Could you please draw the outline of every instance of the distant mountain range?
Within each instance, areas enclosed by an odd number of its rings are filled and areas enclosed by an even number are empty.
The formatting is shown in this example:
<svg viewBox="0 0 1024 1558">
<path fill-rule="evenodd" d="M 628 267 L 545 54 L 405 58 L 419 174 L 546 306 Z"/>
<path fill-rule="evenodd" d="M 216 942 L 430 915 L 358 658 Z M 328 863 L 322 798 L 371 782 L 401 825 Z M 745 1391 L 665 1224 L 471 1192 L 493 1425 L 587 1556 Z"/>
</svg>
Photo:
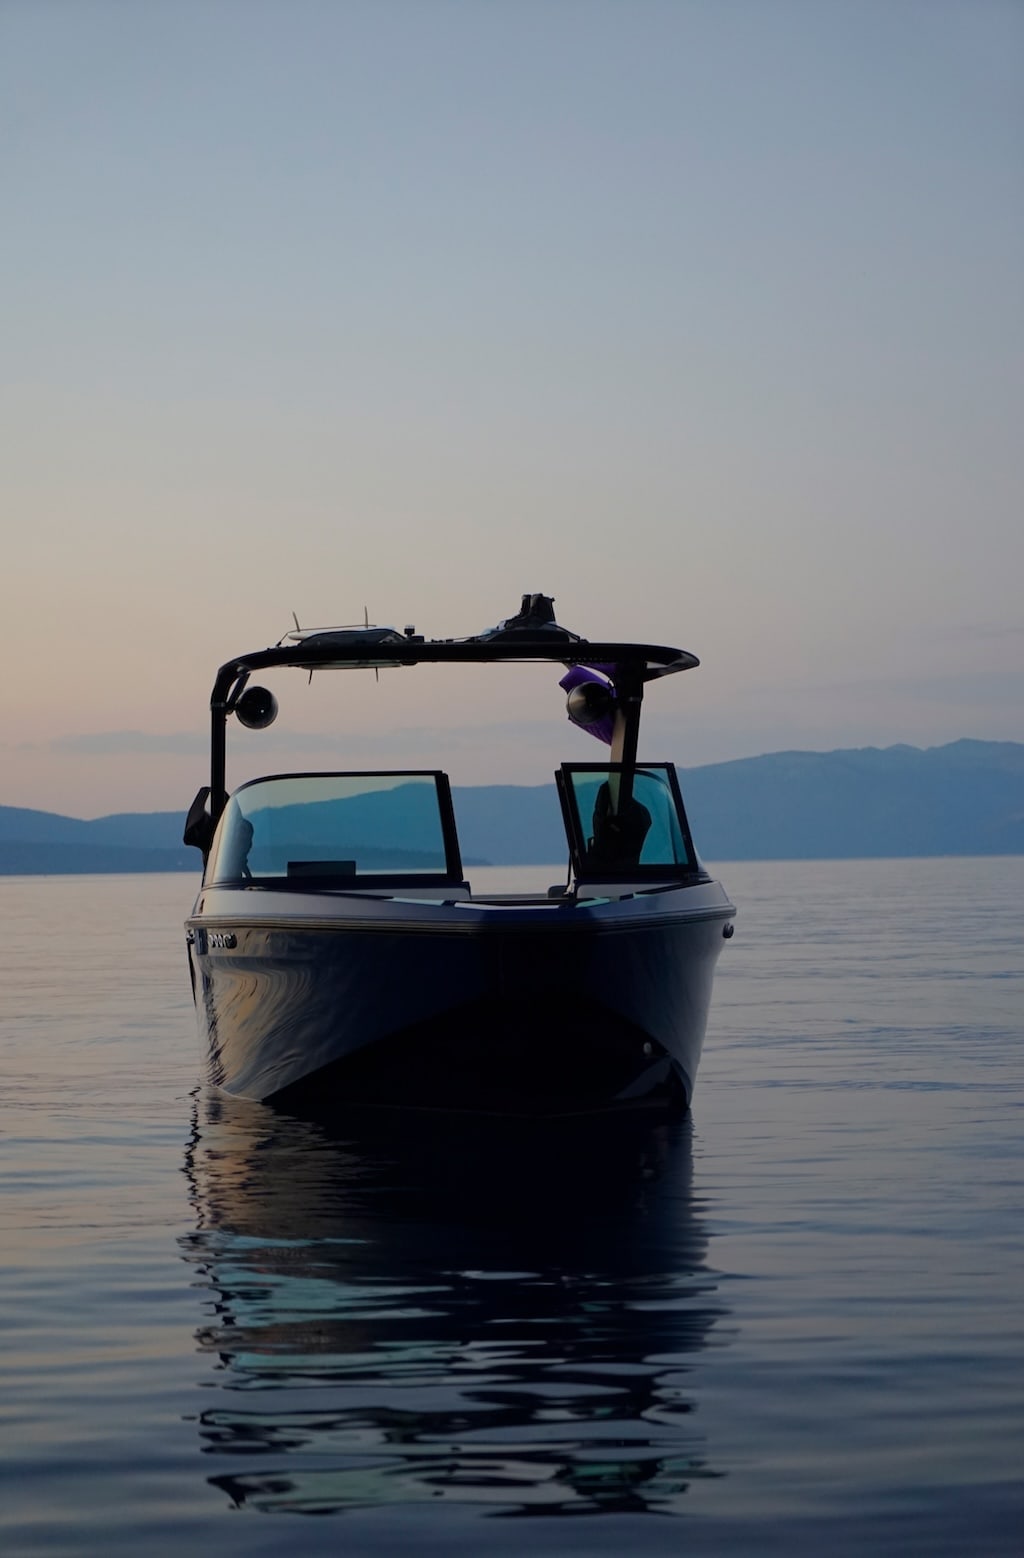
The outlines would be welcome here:
<svg viewBox="0 0 1024 1558">
<path fill-rule="evenodd" d="M 694 838 L 707 861 L 1024 854 L 1024 744 L 963 740 L 927 751 L 905 745 L 828 752 L 783 752 L 679 771 Z M 0 806 L 0 874 L 69 874 L 126 872 L 199 871 L 199 855 L 181 843 L 183 813 L 130 813 L 84 821 L 42 811 Z M 566 858 L 566 846 L 553 785 L 457 787 L 453 796 L 464 857 L 502 865 L 551 864 Z"/>
</svg>

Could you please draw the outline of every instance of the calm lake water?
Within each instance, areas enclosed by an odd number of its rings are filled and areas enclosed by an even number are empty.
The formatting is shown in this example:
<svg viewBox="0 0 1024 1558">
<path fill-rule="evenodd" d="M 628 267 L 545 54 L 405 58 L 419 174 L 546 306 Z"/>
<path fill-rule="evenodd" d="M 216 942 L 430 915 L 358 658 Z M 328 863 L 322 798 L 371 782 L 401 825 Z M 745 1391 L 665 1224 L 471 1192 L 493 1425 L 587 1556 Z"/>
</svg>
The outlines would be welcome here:
<svg viewBox="0 0 1024 1558">
<path fill-rule="evenodd" d="M 1024 1552 L 1024 859 L 730 864 L 721 874 L 740 909 L 735 940 L 724 950 L 693 1112 L 685 1121 L 538 1131 L 409 1121 L 351 1124 L 336 1135 L 196 1090 L 198 1056 L 181 925 L 195 884 L 186 876 L 0 879 L 0 1267 L 1 1551 L 5 1554 L 317 1553 L 995 1555 Z"/>
</svg>

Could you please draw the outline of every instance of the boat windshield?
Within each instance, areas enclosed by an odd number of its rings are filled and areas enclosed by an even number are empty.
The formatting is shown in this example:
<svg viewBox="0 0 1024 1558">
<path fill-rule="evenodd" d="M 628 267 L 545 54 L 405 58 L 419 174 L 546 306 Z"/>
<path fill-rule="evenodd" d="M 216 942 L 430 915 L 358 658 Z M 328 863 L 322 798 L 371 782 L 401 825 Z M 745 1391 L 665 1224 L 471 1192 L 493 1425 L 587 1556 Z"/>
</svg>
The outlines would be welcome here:
<svg viewBox="0 0 1024 1558">
<path fill-rule="evenodd" d="M 621 810 L 618 791 L 621 771 L 613 765 L 564 764 L 558 781 L 572 850 L 578 874 L 598 875 L 689 873 L 699 870 L 673 764 L 642 764 L 633 775 L 632 798 Z"/>
<path fill-rule="evenodd" d="M 237 789 L 228 802 L 214 840 L 206 875 L 208 883 L 314 879 L 358 880 L 367 878 L 447 882 L 462 879 L 447 777 L 437 772 L 345 773 L 285 775 L 256 780 Z"/>
</svg>

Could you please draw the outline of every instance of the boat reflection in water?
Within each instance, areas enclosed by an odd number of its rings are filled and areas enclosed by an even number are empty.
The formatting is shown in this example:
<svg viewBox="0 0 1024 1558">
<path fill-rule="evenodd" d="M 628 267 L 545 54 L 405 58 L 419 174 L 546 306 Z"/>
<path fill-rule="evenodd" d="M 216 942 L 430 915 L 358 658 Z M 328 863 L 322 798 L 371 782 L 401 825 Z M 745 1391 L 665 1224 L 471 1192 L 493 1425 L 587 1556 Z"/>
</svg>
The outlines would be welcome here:
<svg viewBox="0 0 1024 1558">
<path fill-rule="evenodd" d="M 248 1100 L 201 1094 L 186 1162 L 198 1225 L 182 1247 L 208 1294 L 208 1321 L 197 1334 L 199 1352 L 211 1359 L 210 1403 L 197 1417 L 202 1449 L 212 1459 L 210 1480 L 235 1504 L 266 1512 L 320 1513 L 449 1500 L 506 1515 L 673 1511 L 694 1479 L 716 1475 L 693 1413 L 692 1361 L 725 1311 L 706 1265 L 707 1237 L 691 1195 L 690 1120 L 559 1123 L 558 1130 L 442 1116 L 326 1131 Z"/>
</svg>

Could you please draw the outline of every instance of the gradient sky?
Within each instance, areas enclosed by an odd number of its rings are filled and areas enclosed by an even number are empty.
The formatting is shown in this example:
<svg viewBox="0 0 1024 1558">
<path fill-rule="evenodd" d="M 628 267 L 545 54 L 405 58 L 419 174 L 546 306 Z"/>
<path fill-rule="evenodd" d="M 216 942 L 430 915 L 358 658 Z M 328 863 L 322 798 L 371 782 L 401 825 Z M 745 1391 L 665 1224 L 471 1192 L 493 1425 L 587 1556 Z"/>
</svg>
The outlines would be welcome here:
<svg viewBox="0 0 1024 1558">
<path fill-rule="evenodd" d="M 524 590 L 554 594 L 560 621 L 585 635 L 647 638 L 692 649 L 704 664 L 652 692 L 646 754 L 690 765 L 778 749 L 1021 738 L 1024 701 L 1024 6 L 1013 0 L 349 0 L 0 0 L 3 603 L 9 662 L 3 682 L 0 802 L 84 815 L 184 807 L 205 775 L 206 704 L 217 664 L 302 625 L 372 619 L 442 636 L 472 633 L 514 612 Z M 598 753 L 565 725 L 554 675 L 542 672 L 449 675 L 415 671 L 285 680 L 282 725 L 243 742 L 233 778 L 280 766 L 444 765 L 457 782 L 545 782 L 556 760 Z"/>
</svg>

